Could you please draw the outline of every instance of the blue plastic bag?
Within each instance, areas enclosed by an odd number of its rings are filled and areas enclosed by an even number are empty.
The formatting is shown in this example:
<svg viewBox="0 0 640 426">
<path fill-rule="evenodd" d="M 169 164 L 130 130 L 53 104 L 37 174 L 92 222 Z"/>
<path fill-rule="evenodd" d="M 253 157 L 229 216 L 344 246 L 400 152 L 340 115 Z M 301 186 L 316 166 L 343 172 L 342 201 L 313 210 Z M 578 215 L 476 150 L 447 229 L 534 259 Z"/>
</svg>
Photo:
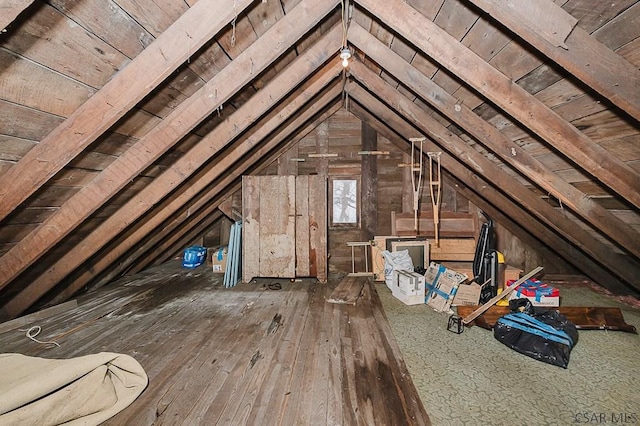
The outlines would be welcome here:
<svg viewBox="0 0 640 426">
<path fill-rule="evenodd" d="M 194 268 L 200 266 L 205 261 L 207 250 L 205 247 L 199 246 L 191 246 L 184 249 L 183 255 L 182 266 L 185 268 Z"/>
</svg>

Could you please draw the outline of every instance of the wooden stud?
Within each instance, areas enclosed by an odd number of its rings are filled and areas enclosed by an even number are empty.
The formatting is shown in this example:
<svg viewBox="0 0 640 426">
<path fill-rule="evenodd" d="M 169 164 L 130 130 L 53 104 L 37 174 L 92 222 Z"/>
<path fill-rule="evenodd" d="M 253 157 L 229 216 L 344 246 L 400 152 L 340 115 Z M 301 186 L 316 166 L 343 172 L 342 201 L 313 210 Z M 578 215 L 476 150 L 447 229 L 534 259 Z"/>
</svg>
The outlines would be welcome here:
<svg viewBox="0 0 640 426">
<path fill-rule="evenodd" d="M 243 10 L 253 2 L 249 0 L 237 0 L 235 11 L 217 0 L 203 0 L 190 8 L 152 43 L 143 50 L 128 66 L 118 73 L 61 124 L 25 155 L 16 165 L 0 176 L 0 197 L 3 201 L 0 205 L 0 221 L 4 218 L 67 164 L 115 123 L 188 59 L 189 53 L 185 46 L 190 45 L 194 52 L 207 42 L 235 17 L 235 13 Z"/>
<path fill-rule="evenodd" d="M 401 99 L 401 95 L 394 91 L 376 75 L 361 69 L 356 62 L 351 67 L 352 76 L 364 81 L 369 88 L 375 87 L 373 92 L 382 96 L 408 120 L 418 126 L 444 148 L 450 148 L 460 160 L 492 182 L 500 182 L 500 189 L 507 192 L 548 226 L 560 232 L 587 253 L 599 259 L 632 285 L 636 280 L 632 278 L 640 269 L 636 262 L 612 252 L 609 248 L 578 227 L 575 223 L 543 201 L 536 197 L 531 197 L 531 191 L 512 179 L 482 155 L 468 150 L 466 143 L 453 135 L 416 105 Z M 401 120 L 396 114 L 392 113 L 367 91 L 354 83 L 346 86 L 351 95 L 385 120 L 395 123 Z M 404 124 L 397 123 L 398 128 L 403 128 Z"/>
<path fill-rule="evenodd" d="M 387 71 L 403 82 L 443 115 L 453 120 L 467 132 L 475 137 L 504 161 L 550 193 L 558 195 L 564 204 L 598 229 L 620 244 L 636 256 L 640 257 L 639 233 L 574 186 L 555 174 L 538 160 L 511 140 L 491 124 L 481 118 L 465 104 L 460 105 L 457 99 L 436 84 L 426 76 L 418 72 L 398 55 L 361 27 L 354 23 L 350 28 L 349 36 L 350 41 L 366 51 L 371 58 L 384 66 Z M 358 66 L 354 64 L 353 69 L 358 70 Z"/>
<path fill-rule="evenodd" d="M 640 120 L 640 99 L 637 95 L 640 72 L 635 66 L 597 40 L 577 24 L 577 20 L 552 1 L 548 0 L 532 2 L 519 2 L 515 8 L 508 0 L 471 0 L 471 2 L 486 12 L 493 18 L 503 24 L 548 57 L 605 97 L 637 120 Z M 562 32 L 557 30 L 563 28 Z"/>
<path fill-rule="evenodd" d="M 409 5 L 399 0 L 394 0 L 382 3 L 371 0 L 361 0 L 359 4 L 381 20 L 395 29 L 421 50 L 466 82 L 483 95 L 590 173 L 634 205 L 640 208 L 640 174 L 618 158 L 608 155 L 607 151 L 538 100 L 478 56 L 431 21 L 426 18 Z M 470 73 L 470 68 L 476 71 Z"/>
</svg>

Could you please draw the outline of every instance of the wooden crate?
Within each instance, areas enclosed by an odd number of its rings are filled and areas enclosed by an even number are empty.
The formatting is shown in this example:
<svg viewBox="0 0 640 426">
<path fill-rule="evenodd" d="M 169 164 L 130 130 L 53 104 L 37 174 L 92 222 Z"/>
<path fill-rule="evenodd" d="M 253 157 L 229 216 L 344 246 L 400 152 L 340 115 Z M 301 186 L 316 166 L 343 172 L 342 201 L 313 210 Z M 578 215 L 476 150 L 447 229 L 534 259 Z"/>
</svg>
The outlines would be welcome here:
<svg viewBox="0 0 640 426">
<path fill-rule="evenodd" d="M 468 213 L 463 213 L 440 211 L 439 230 L 439 238 L 476 238 L 478 234 L 478 222 L 475 215 Z M 415 222 L 414 213 L 399 213 L 391 211 L 391 217 L 392 235 L 403 236 L 417 235 L 431 238 L 435 238 L 434 225 L 432 213 L 424 211 L 419 212 L 418 221 L 418 231 L 415 230 Z"/>
<path fill-rule="evenodd" d="M 463 262 L 457 261 L 446 261 L 441 263 L 448 268 L 467 275 L 469 281 L 473 280 L 474 276 L 473 271 L 473 261 L 467 261 Z M 503 286 L 510 280 L 517 280 L 520 276 L 523 271 L 522 269 L 506 264 L 505 269 L 505 274 Z"/>
<path fill-rule="evenodd" d="M 438 247 L 433 240 L 430 245 L 430 259 L 433 261 L 473 261 L 475 256 L 476 242 L 474 238 L 465 238 L 463 239 L 440 239 Z"/>
</svg>

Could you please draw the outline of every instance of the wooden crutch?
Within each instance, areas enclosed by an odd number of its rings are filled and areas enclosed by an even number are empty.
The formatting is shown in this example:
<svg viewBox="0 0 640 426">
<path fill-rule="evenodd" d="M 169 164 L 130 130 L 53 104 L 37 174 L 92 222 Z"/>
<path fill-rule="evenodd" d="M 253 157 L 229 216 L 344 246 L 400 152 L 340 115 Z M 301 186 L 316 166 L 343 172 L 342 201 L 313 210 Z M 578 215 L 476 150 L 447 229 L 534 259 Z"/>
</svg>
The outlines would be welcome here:
<svg viewBox="0 0 640 426">
<path fill-rule="evenodd" d="M 428 152 L 427 154 L 429 158 L 429 182 L 431 201 L 433 208 L 433 216 L 435 236 L 435 241 L 436 247 L 439 247 L 439 210 L 441 199 L 441 166 L 440 160 L 441 152 Z"/>
<path fill-rule="evenodd" d="M 411 168 L 412 172 L 411 176 L 412 180 L 414 216 L 414 230 L 418 236 L 418 216 L 419 206 L 420 190 L 422 185 L 423 167 L 423 144 L 426 139 L 425 137 L 419 137 L 417 138 L 410 138 L 412 145 L 412 161 Z M 420 147 L 418 151 L 418 155 L 419 159 L 416 161 L 414 150 L 416 149 L 416 142 L 420 142 Z M 418 181 L 416 186 L 416 172 L 418 175 Z"/>
</svg>

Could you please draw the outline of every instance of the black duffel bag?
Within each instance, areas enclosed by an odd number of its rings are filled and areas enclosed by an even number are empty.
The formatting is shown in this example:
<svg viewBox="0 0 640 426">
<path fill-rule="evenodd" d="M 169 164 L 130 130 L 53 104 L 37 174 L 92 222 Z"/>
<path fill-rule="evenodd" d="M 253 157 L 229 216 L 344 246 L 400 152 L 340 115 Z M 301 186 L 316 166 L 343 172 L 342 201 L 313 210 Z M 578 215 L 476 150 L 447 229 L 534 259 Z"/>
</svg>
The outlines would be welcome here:
<svg viewBox="0 0 640 426">
<path fill-rule="evenodd" d="M 536 313 L 527 299 L 516 299 L 510 301 L 512 312 L 498 319 L 493 329 L 495 338 L 507 346 L 525 355 L 546 363 L 567 368 L 571 351 L 578 340 L 578 333 L 575 325 L 556 310 L 552 310 Z M 518 307 L 524 308 L 519 312 Z"/>
</svg>

